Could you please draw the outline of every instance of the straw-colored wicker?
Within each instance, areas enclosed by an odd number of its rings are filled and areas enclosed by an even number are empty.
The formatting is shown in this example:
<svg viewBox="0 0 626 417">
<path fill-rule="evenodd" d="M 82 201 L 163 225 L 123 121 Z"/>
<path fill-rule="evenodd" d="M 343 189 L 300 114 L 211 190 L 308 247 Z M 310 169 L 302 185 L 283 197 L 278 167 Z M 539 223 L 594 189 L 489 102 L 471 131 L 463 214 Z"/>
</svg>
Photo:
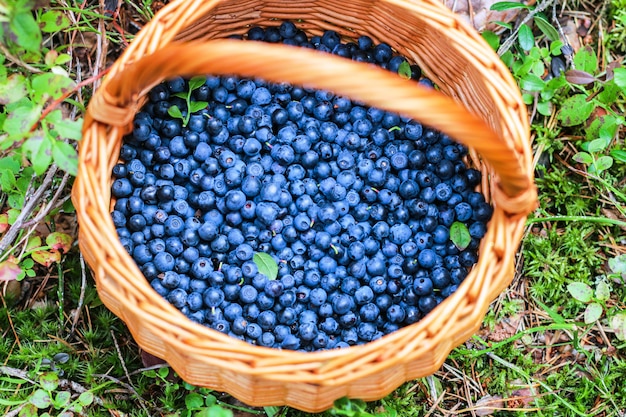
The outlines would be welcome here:
<svg viewBox="0 0 626 417">
<path fill-rule="evenodd" d="M 478 329 L 490 302 L 512 281 L 514 256 L 520 242 L 526 216 L 537 204 L 532 174 L 527 113 L 515 83 L 506 68 L 478 34 L 435 0 L 178 0 L 165 7 L 143 29 L 115 64 L 92 100 L 87 113 L 80 150 L 79 174 L 72 194 L 80 225 L 80 247 L 95 275 L 98 291 L 105 305 L 126 323 L 141 348 L 167 361 L 187 382 L 227 392 L 250 405 L 288 405 L 313 413 L 330 407 L 335 399 L 345 396 L 367 400 L 380 399 L 407 380 L 435 373 L 452 349 L 469 338 Z M 117 162 L 123 135 L 131 131 L 133 116 L 145 101 L 145 94 L 162 79 L 176 75 L 189 76 L 210 73 L 235 73 L 327 89 L 381 108 L 405 114 L 443 131 L 472 148 L 470 162 L 483 172 L 482 192 L 496 208 L 480 248 L 479 261 L 459 289 L 421 321 L 368 344 L 344 349 L 308 353 L 256 347 L 192 322 L 155 293 L 120 243 L 111 219 L 111 169 Z M 348 39 L 367 34 L 377 42 L 384 41 L 415 62 L 440 88 L 444 95 L 420 87 L 386 71 L 314 51 L 279 45 L 216 39 L 246 32 L 250 25 L 276 26 L 283 20 L 291 20 L 311 35 L 333 28 Z"/>
</svg>

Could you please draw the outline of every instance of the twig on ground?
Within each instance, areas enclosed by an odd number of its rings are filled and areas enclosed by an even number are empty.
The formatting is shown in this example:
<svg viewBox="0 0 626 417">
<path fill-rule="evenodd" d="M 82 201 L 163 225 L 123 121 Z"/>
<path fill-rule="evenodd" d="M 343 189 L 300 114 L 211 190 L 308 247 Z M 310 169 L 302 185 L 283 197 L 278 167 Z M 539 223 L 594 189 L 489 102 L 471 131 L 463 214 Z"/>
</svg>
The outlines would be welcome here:
<svg viewBox="0 0 626 417">
<path fill-rule="evenodd" d="M 132 385 L 130 376 L 124 360 L 118 343 L 113 330 L 110 331 L 116 350 L 117 354 L 121 364 L 124 371 L 125 376 L 128 380 L 128 384 L 122 382 L 117 380 L 122 384 L 128 389 L 136 396 L 145 412 L 149 415 L 150 414 L 141 397 L 136 390 Z"/>
<path fill-rule="evenodd" d="M 34 74 L 39 74 L 43 73 L 43 71 L 30 65 L 19 58 L 11 54 L 3 43 L 0 43 L 0 51 L 8 60 Z"/>
<path fill-rule="evenodd" d="M 544 11 L 555 0 L 544 0 L 534 9 L 528 13 L 516 28 L 512 34 L 505 40 L 497 51 L 498 55 L 502 55 L 510 49 L 514 43 L 516 39 L 521 26 L 522 25 L 527 23 L 537 14 Z"/>
<path fill-rule="evenodd" d="M 81 284 L 80 293 L 76 309 L 74 315 L 70 332 L 68 338 L 73 337 L 76 329 L 77 324 L 79 320 L 85 297 L 86 283 L 86 271 L 84 259 L 82 253 L 79 253 L 79 256 L 81 268 Z"/>
<path fill-rule="evenodd" d="M 109 380 L 124 387 L 127 391 L 136 397 L 141 407 L 145 411 L 146 415 L 151 416 L 150 412 L 144 403 L 144 401 L 136 390 L 131 385 L 120 380 L 114 377 L 107 374 L 93 374 L 93 376 Z"/>
<path fill-rule="evenodd" d="M 35 225 L 45 218 L 54 208 L 56 203 L 60 199 L 61 195 L 65 190 L 65 187 L 70 177 L 70 173 L 65 173 L 55 193 L 48 203 L 40 209 L 36 216 L 30 221 L 24 223 L 22 227 L 25 228 Z"/>
<path fill-rule="evenodd" d="M 13 242 L 19 233 L 23 228 L 25 221 L 30 215 L 44 197 L 53 181 L 56 173 L 58 169 L 56 165 L 53 164 L 48 170 L 41 185 L 29 199 L 25 203 L 24 207 L 14 222 L 4 236 L 0 242 L 0 254 L 4 253 L 6 250 Z"/>
</svg>

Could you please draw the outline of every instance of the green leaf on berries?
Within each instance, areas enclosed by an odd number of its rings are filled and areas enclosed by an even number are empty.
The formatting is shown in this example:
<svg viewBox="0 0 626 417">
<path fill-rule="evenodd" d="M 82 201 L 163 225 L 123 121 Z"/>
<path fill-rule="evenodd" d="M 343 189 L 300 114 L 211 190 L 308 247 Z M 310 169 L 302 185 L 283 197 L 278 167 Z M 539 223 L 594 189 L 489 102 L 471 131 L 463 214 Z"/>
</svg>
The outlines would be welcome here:
<svg viewBox="0 0 626 417">
<path fill-rule="evenodd" d="M 587 307 L 584 314 L 584 321 L 586 324 L 590 324 L 594 322 L 599 319 L 602 314 L 602 306 L 598 303 L 592 303 L 587 306 Z"/>
<path fill-rule="evenodd" d="M 168 113 L 171 117 L 175 118 L 179 118 L 182 119 L 183 117 L 181 110 L 175 105 L 173 105 L 168 109 Z"/>
<path fill-rule="evenodd" d="M 624 163 L 626 163 L 626 151 L 624 150 L 612 150 L 610 153 L 610 154 L 614 159 L 615 160 Z"/>
<path fill-rule="evenodd" d="M 568 285 L 567 289 L 572 296 L 577 300 L 584 303 L 587 303 L 591 301 L 593 296 L 593 292 L 592 288 L 588 285 L 584 283 L 580 282 L 573 282 Z"/>
<path fill-rule="evenodd" d="M 196 76 L 198 77 L 193 77 L 189 82 L 189 91 L 191 92 L 199 88 L 203 85 L 204 85 L 207 80 L 206 77 L 202 76 Z"/>
<path fill-rule="evenodd" d="M 403 61 L 399 66 L 398 71 L 398 73 L 402 78 L 409 79 L 411 78 L 411 70 L 410 65 L 407 61 Z"/>
<path fill-rule="evenodd" d="M 471 237 L 469 231 L 467 227 L 464 223 L 459 222 L 455 222 L 451 225 L 450 232 L 450 238 L 451 240 L 459 250 L 463 250 L 467 248 L 471 241 Z"/>
<path fill-rule="evenodd" d="M 207 108 L 208 104 L 209 103 L 201 101 L 199 102 L 190 102 L 190 107 L 189 111 L 190 113 L 194 113 L 196 112 L 204 109 Z"/>
<path fill-rule="evenodd" d="M 278 272 L 278 266 L 275 260 L 271 256 L 266 253 L 260 252 L 254 253 L 253 260 L 257 266 L 259 273 L 266 275 L 268 279 L 273 280 L 277 278 Z"/>
</svg>

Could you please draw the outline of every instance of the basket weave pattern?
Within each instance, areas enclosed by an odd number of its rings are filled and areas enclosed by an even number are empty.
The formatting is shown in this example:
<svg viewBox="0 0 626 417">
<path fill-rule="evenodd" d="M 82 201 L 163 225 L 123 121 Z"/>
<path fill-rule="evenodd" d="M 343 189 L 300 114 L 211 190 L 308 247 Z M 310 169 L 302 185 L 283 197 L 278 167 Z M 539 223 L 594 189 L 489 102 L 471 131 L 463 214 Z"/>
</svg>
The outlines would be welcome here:
<svg viewBox="0 0 626 417">
<path fill-rule="evenodd" d="M 227 392 L 250 405 L 288 405 L 313 413 L 327 408 L 339 397 L 347 396 L 370 400 L 379 399 L 407 380 L 435 373 L 453 348 L 468 339 L 478 328 L 490 303 L 512 280 L 514 256 L 520 241 L 526 216 L 536 206 L 536 192 L 533 185 L 527 115 L 515 82 L 498 58 L 477 33 L 435 0 L 267 1 L 177 0 L 162 9 L 140 33 L 111 69 L 109 75 L 94 96 L 88 110 L 80 149 L 79 173 L 72 193 L 80 225 L 80 248 L 94 273 L 99 294 L 104 304 L 126 323 L 142 349 L 166 360 L 187 382 Z M 163 79 L 177 75 L 190 76 L 208 73 L 256 76 L 273 81 L 285 81 L 330 90 L 374 106 L 406 114 L 444 132 L 470 147 L 471 164 L 483 172 L 482 192 L 494 206 L 494 214 L 480 248 L 479 261 L 456 292 L 421 321 L 368 344 L 345 349 L 305 353 L 257 347 L 192 322 L 155 293 L 120 243 L 111 219 L 111 168 L 117 163 L 123 135 L 131 132 L 133 116 L 146 100 L 145 94 Z M 251 25 L 276 26 L 284 20 L 292 20 L 310 36 L 331 28 L 347 38 L 369 35 L 377 42 L 386 42 L 418 65 L 440 88 L 444 95 L 410 84 L 384 70 L 308 50 L 283 46 L 215 39 L 245 33 Z"/>
</svg>

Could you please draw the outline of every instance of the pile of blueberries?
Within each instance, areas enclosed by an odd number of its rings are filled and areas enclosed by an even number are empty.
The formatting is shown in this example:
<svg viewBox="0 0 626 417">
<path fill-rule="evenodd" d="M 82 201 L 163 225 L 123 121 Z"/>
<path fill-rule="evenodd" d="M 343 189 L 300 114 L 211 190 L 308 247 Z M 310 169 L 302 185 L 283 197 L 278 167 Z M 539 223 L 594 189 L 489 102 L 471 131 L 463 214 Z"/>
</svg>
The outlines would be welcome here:
<svg viewBox="0 0 626 417">
<path fill-rule="evenodd" d="M 206 81 L 189 92 L 189 79 L 175 78 L 159 85 L 149 92 L 149 101 L 134 119 L 134 128 L 121 146 L 120 162 L 113 169 L 112 196 L 116 199 L 112 217 L 121 242 L 156 291 L 192 320 L 252 344 L 283 349 L 311 351 L 364 344 L 419 320 L 457 289 L 477 259 L 477 249 L 493 210 L 481 194 L 473 190 L 482 180 L 479 171 L 467 167 L 463 160 L 468 149 L 415 121 L 323 91 L 232 76 L 206 76 Z M 289 21 L 277 27 L 250 29 L 242 39 L 275 42 L 315 49 L 386 68 L 394 73 L 409 68 L 411 81 L 432 86 L 415 65 L 411 66 L 385 43 L 376 44 L 366 35 L 353 42 L 343 42 L 333 30 L 310 38 Z M 268 253 L 279 270 L 275 278 L 260 272 L 254 254 Z M 188 115 L 188 123 L 170 115 L 173 105 L 187 114 L 188 93 L 192 102 L 209 102 L 207 107 Z M 449 228 L 457 221 L 463 223 L 471 239 L 465 248 L 452 241 Z"/>
</svg>

